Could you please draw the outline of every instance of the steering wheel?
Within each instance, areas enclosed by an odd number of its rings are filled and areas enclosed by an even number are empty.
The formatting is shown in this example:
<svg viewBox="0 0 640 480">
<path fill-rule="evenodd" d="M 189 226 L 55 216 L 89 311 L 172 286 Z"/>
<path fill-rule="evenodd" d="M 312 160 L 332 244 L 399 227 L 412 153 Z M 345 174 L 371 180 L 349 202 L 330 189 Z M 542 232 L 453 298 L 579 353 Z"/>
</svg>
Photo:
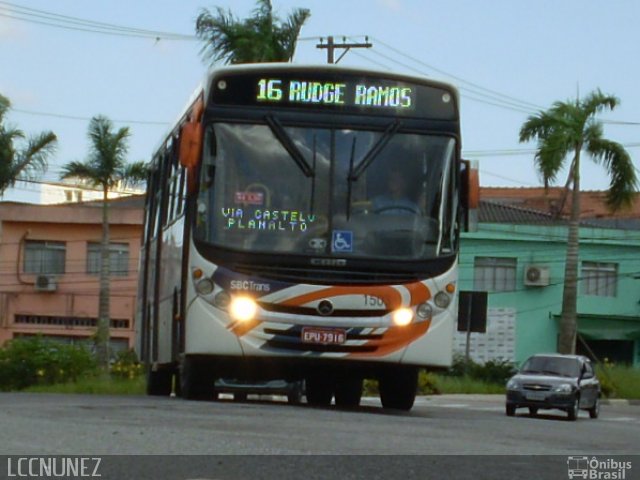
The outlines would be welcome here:
<svg viewBox="0 0 640 480">
<path fill-rule="evenodd" d="M 403 205 L 391 205 L 383 207 L 374 210 L 374 213 L 379 214 L 386 211 L 393 210 L 399 210 L 409 212 L 412 214 L 416 215 L 420 215 L 421 214 L 418 208 L 416 207 L 411 207 Z"/>
</svg>

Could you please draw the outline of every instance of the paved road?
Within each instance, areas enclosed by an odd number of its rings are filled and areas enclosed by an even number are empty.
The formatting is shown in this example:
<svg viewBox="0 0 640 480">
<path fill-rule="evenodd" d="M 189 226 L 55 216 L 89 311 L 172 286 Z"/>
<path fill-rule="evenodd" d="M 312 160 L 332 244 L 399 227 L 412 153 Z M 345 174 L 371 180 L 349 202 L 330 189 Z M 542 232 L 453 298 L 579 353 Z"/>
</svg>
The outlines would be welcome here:
<svg viewBox="0 0 640 480">
<path fill-rule="evenodd" d="M 365 454 L 390 455 L 381 465 L 379 460 L 362 461 L 351 478 L 359 478 L 370 469 L 367 478 L 390 478 L 380 474 L 399 462 L 404 466 L 412 465 L 417 478 L 441 478 L 423 476 L 426 460 L 434 471 L 446 472 L 455 467 L 458 478 L 510 478 L 514 468 L 523 473 L 532 468 L 531 455 L 557 455 L 549 461 L 566 474 L 566 463 L 568 455 L 635 455 L 639 452 L 640 407 L 631 405 L 603 405 L 601 419 L 591 420 L 586 413 L 575 422 L 566 421 L 564 412 L 552 412 L 533 418 L 523 412 L 514 418 L 505 416 L 502 396 L 461 396 L 449 395 L 418 398 L 414 409 L 408 413 L 383 411 L 378 399 L 364 399 L 363 407 L 355 411 L 290 406 L 281 401 L 215 402 L 192 402 L 169 398 L 0 393 L 0 453 L 7 455 L 234 455 L 361 455 Z M 493 469 L 487 477 L 478 473 L 478 466 L 487 462 L 473 457 L 397 457 L 397 455 L 519 455 L 515 457 L 502 457 L 499 463 L 507 466 L 503 476 Z M 306 469 L 306 478 L 336 478 L 323 469 L 337 467 L 342 460 L 329 457 L 312 457 L 321 463 Z M 282 458 L 287 458 L 286 466 L 299 474 L 301 468 L 292 468 L 301 457 L 273 457 L 267 461 L 262 457 L 260 469 L 269 479 L 267 463 L 280 475 L 283 471 Z M 164 474 L 181 463 L 154 457 L 154 467 L 144 469 L 148 473 L 159 467 Z M 240 465 L 235 465 L 232 476 L 219 471 L 216 478 L 247 478 L 251 471 L 238 476 Z M 230 465 L 231 457 L 222 457 L 218 465 Z M 248 469 L 253 459 L 239 463 Z M 138 472 L 131 465 L 125 471 Z M 640 459 L 634 472 L 640 472 Z M 285 475 L 281 478 L 298 478 Z"/>
</svg>

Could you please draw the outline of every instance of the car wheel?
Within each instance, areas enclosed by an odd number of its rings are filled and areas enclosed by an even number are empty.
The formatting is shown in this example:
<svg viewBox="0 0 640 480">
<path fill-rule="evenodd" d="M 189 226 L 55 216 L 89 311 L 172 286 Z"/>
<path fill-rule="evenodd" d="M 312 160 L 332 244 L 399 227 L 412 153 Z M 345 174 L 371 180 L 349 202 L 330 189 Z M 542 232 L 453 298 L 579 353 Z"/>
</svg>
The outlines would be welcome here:
<svg viewBox="0 0 640 480">
<path fill-rule="evenodd" d="M 577 420 L 578 415 L 579 411 L 579 397 L 576 397 L 572 406 L 567 410 L 568 418 L 569 420 L 573 421 Z"/>
<path fill-rule="evenodd" d="M 234 393 L 233 396 L 234 401 L 239 402 L 243 402 L 247 400 L 247 393 L 241 392 L 237 392 L 239 393 Z"/>
<path fill-rule="evenodd" d="M 508 404 L 506 406 L 506 415 L 511 417 L 515 415 L 516 408 L 514 405 Z"/>
<path fill-rule="evenodd" d="M 598 418 L 600 409 L 600 399 L 596 398 L 594 405 L 588 410 L 590 418 L 594 419 Z"/>
<path fill-rule="evenodd" d="M 533 416 L 537 415 L 538 409 L 537 407 L 529 407 L 529 412 L 531 416 Z"/>
</svg>

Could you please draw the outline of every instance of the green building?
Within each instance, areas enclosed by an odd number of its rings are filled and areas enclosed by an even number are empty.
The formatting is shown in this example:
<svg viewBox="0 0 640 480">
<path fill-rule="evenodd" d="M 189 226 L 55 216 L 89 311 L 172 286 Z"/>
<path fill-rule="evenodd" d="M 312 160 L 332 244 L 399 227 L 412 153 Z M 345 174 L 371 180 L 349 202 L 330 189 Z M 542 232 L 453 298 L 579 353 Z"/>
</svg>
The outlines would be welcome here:
<svg viewBox="0 0 640 480">
<path fill-rule="evenodd" d="M 471 357 L 478 361 L 500 358 L 521 362 L 531 354 L 556 351 L 562 300 L 567 231 L 565 222 L 545 213 L 481 200 L 476 231 L 462 234 L 460 261 L 460 290 L 488 291 L 488 321 L 486 334 L 472 333 L 469 346 Z M 602 360 L 606 358 L 613 362 L 640 365 L 640 232 L 634 224 L 631 229 L 601 227 L 595 222 L 583 221 L 580 230 L 580 242 L 578 298 L 578 338 L 577 351 Z M 454 348 L 464 354 L 467 334 L 458 333 Z"/>
</svg>

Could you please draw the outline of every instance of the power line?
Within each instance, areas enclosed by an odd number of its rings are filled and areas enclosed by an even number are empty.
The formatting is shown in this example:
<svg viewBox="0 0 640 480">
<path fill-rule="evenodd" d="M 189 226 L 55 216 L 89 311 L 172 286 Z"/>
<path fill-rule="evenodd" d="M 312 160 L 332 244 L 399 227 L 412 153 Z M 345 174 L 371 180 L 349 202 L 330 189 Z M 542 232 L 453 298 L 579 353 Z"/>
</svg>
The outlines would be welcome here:
<svg viewBox="0 0 640 480">
<path fill-rule="evenodd" d="M 90 121 L 92 117 L 87 117 L 72 115 L 28 110 L 12 108 L 11 111 L 23 114 L 31 115 L 66 119 L 71 120 L 86 121 Z M 125 124 L 152 125 L 167 126 L 170 122 L 165 122 L 145 120 L 134 120 L 112 119 L 112 123 Z"/>
<path fill-rule="evenodd" d="M 17 20 L 63 29 L 129 37 L 135 37 L 146 38 L 156 40 L 186 40 L 193 41 L 198 40 L 196 36 L 176 33 L 130 27 L 84 19 L 31 8 L 4 1 L 0 1 L 0 5 L 4 6 L 7 13 L 0 13 L 0 16 L 2 16 Z"/>
<path fill-rule="evenodd" d="M 448 77 L 452 78 L 475 89 L 486 92 L 487 95 L 493 96 L 501 100 L 508 100 L 521 107 L 524 107 L 528 112 L 532 109 L 537 110 L 542 110 L 543 108 L 533 103 L 519 99 L 485 87 L 473 82 L 471 82 L 427 63 L 410 55 L 403 51 L 388 44 L 377 38 L 373 37 L 371 38 L 390 50 L 409 59 L 414 62 Z"/>
</svg>

